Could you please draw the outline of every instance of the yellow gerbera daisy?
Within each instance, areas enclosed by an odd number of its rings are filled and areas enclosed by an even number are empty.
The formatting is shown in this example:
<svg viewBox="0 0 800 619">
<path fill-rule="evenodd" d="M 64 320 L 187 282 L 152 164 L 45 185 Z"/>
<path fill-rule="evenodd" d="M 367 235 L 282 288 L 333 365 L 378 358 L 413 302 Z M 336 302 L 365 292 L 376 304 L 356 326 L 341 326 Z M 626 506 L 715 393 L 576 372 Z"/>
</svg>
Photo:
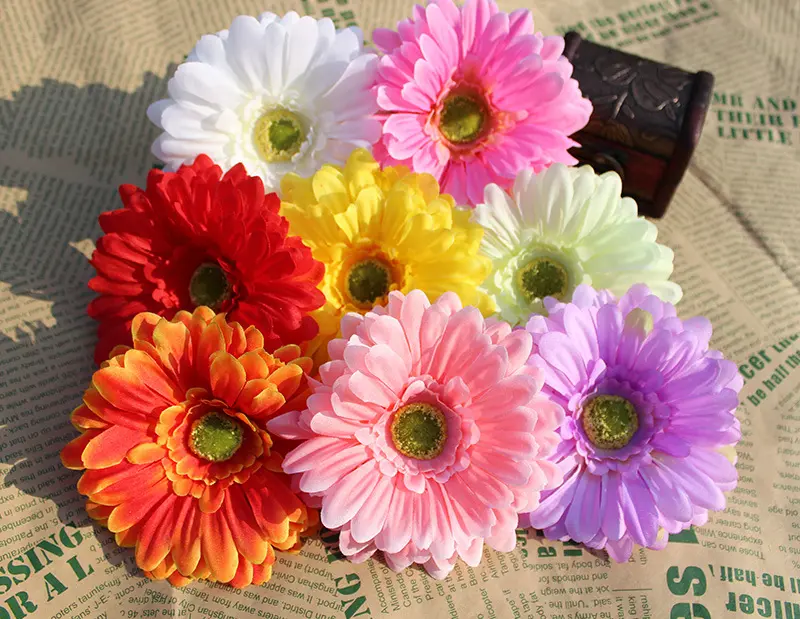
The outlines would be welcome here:
<svg viewBox="0 0 800 619">
<path fill-rule="evenodd" d="M 432 301 L 447 291 L 455 292 L 465 305 L 476 305 L 486 316 L 494 310 L 492 303 L 478 288 L 491 271 L 491 261 L 478 253 L 483 233 L 482 227 L 469 221 L 470 211 L 456 207 L 452 196 L 439 193 L 439 185 L 431 175 L 412 173 L 403 166 L 381 169 L 367 150 L 354 150 L 344 167 L 325 165 L 309 179 L 288 173 L 281 182 L 283 198 L 281 212 L 290 222 L 290 234 L 300 236 L 311 249 L 314 257 L 325 264 L 326 274 L 319 286 L 327 298 L 325 306 L 313 314 L 321 328 L 318 337 L 310 343 L 307 353 L 319 364 L 327 360 L 327 343 L 338 334 L 340 318 L 347 312 L 365 313 L 377 305 L 385 304 L 389 291 L 422 289 Z"/>
</svg>

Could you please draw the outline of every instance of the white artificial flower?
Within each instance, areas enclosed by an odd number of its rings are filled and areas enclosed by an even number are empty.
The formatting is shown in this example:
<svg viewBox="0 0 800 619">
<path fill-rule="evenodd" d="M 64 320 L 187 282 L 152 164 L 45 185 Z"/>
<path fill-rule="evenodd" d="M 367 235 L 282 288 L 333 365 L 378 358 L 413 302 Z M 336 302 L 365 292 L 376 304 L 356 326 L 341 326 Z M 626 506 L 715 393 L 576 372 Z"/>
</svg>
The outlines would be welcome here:
<svg viewBox="0 0 800 619">
<path fill-rule="evenodd" d="M 329 18 L 318 20 L 291 11 L 282 17 L 267 12 L 258 17 L 236 16 L 229 29 L 202 37 L 168 83 L 169 98 L 151 104 L 147 111 L 149 119 L 164 131 L 153 144 L 153 153 L 166 164 L 168 171 L 193 162 L 198 154 L 206 154 L 225 170 L 241 162 L 249 174 L 261 176 L 268 191 L 279 191 L 281 177 L 289 172 L 310 177 L 324 162 L 344 162 L 355 147 L 369 148 L 380 136 L 380 123 L 372 117 L 377 110 L 375 95 L 371 90 L 377 72 L 377 57 L 363 49 L 361 32 L 356 27 L 337 31 Z"/>
<path fill-rule="evenodd" d="M 538 174 L 526 169 L 517 175 L 511 196 L 495 184 L 486 185 L 483 202 L 474 209 L 472 219 L 485 228 L 480 251 L 493 260 L 493 271 L 483 286 L 496 303 L 500 316 L 513 325 L 525 324 L 531 312 L 546 313 L 542 300 L 545 296 L 554 296 L 565 302 L 570 300 L 575 287 L 584 283 L 599 289 L 607 289 L 621 297 L 632 284 L 644 283 L 665 302 L 677 303 L 682 295 L 681 287 L 668 281 L 673 269 L 673 251 L 656 242 L 657 227 L 637 214 L 637 205 L 633 199 L 621 197 L 621 179 L 614 171 L 598 175 L 587 165 L 577 168 L 556 164 Z"/>
</svg>

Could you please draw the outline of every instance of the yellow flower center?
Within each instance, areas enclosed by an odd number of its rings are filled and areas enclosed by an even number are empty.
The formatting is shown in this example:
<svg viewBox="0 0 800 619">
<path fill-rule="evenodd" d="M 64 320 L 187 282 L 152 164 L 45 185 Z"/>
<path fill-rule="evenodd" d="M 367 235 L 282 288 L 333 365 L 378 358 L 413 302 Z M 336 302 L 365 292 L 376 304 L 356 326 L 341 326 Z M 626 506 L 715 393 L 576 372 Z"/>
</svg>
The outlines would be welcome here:
<svg viewBox="0 0 800 619">
<path fill-rule="evenodd" d="M 195 271 L 190 280 L 189 291 L 192 303 L 196 306 L 206 306 L 216 311 L 231 295 L 230 285 L 223 269 L 217 263 L 202 263 Z"/>
<path fill-rule="evenodd" d="M 420 460 L 430 460 L 441 454 L 447 439 L 447 431 L 445 415 L 436 407 L 426 403 L 412 403 L 404 406 L 395 412 L 390 428 L 391 435 L 396 449 L 405 456 Z"/>
<path fill-rule="evenodd" d="M 375 302 L 388 294 L 392 281 L 391 271 L 388 265 L 378 259 L 371 258 L 358 262 L 352 266 L 346 277 L 346 286 L 348 294 L 357 306 L 365 308 L 371 308 Z"/>
<path fill-rule="evenodd" d="M 517 287 L 529 303 L 550 296 L 563 300 L 566 296 L 569 286 L 569 277 L 567 269 L 560 262 L 548 257 L 536 257 L 519 269 L 516 275 Z"/>
<path fill-rule="evenodd" d="M 638 416 L 634 407 L 628 400 L 620 396 L 600 395 L 584 404 L 582 412 L 582 425 L 588 439 L 599 449 L 610 450 L 620 449 L 628 444 L 632 439 L 639 427 Z"/>
<path fill-rule="evenodd" d="M 654 328 L 654 319 L 651 313 L 641 308 L 637 307 L 630 311 L 624 322 L 624 329 L 629 330 L 634 330 L 638 331 L 639 336 L 643 338 L 647 336 Z"/>
<path fill-rule="evenodd" d="M 485 103 L 479 96 L 472 94 L 454 93 L 447 96 L 443 102 L 439 122 L 439 130 L 449 142 L 456 144 L 467 144 L 473 142 L 480 137 L 487 123 L 488 113 Z"/>
<path fill-rule="evenodd" d="M 307 132 L 299 116 L 282 108 L 276 108 L 265 112 L 257 121 L 253 131 L 253 138 L 255 146 L 261 158 L 268 162 L 276 162 L 289 161 L 300 149 L 306 137 Z"/>
<path fill-rule="evenodd" d="M 199 457 L 212 462 L 221 462 L 229 459 L 236 453 L 243 441 L 243 428 L 238 422 L 227 415 L 216 412 L 211 412 L 196 420 L 192 425 L 189 441 L 189 447 L 192 452 Z"/>
</svg>

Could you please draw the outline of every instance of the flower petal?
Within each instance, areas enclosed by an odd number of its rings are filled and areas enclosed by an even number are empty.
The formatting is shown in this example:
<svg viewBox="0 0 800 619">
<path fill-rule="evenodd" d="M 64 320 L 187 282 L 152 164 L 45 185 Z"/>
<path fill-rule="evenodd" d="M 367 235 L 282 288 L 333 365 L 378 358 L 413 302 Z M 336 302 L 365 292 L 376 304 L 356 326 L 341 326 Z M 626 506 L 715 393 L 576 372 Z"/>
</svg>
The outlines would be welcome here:
<svg viewBox="0 0 800 619">
<path fill-rule="evenodd" d="M 210 386 L 215 397 L 222 400 L 232 407 L 235 403 L 246 382 L 246 371 L 234 356 L 226 352 L 219 352 L 213 355 L 210 370 Z"/>
<path fill-rule="evenodd" d="M 222 511 L 217 511 L 213 513 L 202 513 L 200 520 L 201 546 L 202 556 L 209 568 L 211 577 L 219 582 L 226 583 L 233 579 L 238 568 L 238 555 L 231 531 Z"/>
<path fill-rule="evenodd" d="M 147 571 L 153 570 L 170 554 L 172 537 L 175 525 L 176 510 L 178 497 L 169 494 L 164 501 L 150 514 L 139 534 L 136 549 L 136 561 L 140 569 Z"/>
<path fill-rule="evenodd" d="M 160 482 L 148 489 L 144 495 L 140 495 L 134 500 L 127 501 L 115 507 L 109 516 L 107 525 L 109 530 L 114 533 L 120 532 L 130 528 L 143 520 L 153 507 L 165 499 L 170 493 L 168 480 L 164 478 Z"/>
<path fill-rule="evenodd" d="M 235 484 L 229 489 L 223 505 L 224 514 L 239 553 L 249 561 L 255 564 L 261 564 L 267 556 L 269 544 L 266 540 L 254 515 L 245 495 Z"/>
<path fill-rule="evenodd" d="M 171 556 L 179 572 L 186 576 L 194 574 L 201 557 L 201 540 L 200 527 L 201 513 L 197 507 L 196 500 L 191 497 L 181 497 L 175 509 L 176 514 L 173 531 Z"/>
<path fill-rule="evenodd" d="M 122 426 L 112 426 L 95 435 L 87 443 L 82 454 L 82 461 L 85 468 L 94 469 L 100 469 L 119 464 L 126 456 L 130 450 L 140 444 L 152 440 L 144 433 L 137 430 L 131 430 Z"/>
<path fill-rule="evenodd" d="M 331 486 L 323 500 L 321 515 L 322 522 L 327 528 L 334 529 L 340 527 L 352 519 L 355 514 L 361 509 L 370 493 L 374 490 L 381 476 L 374 460 L 370 460 L 356 468 Z"/>
</svg>

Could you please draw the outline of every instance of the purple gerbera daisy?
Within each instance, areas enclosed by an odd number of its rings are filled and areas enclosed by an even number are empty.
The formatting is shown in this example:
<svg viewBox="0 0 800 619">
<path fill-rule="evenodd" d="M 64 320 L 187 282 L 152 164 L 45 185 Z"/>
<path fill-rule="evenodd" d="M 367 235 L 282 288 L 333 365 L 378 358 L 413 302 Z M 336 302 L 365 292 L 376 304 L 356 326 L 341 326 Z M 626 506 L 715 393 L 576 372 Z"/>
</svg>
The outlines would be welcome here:
<svg viewBox="0 0 800 619">
<path fill-rule="evenodd" d="M 725 492 L 737 486 L 734 446 L 741 436 L 739 423 L 734 414 L 742 384 L 736 365 L 708 346 L 712 327 L 706 318 L 679 319 L 673 306 L 660 300 L 643 285 L 633 286 L 618 302 L 610 293 L 582 285 L 577 288 L 570 304 L 547 298 L 548 317 L 532 316 L 526 328 L 534 337 L 534 350 L 528 362 L 546 369 L 544 393 L 565 409 L 567 415 L 559 431 L 563 440 L 552 458 L 562 470 L 565 482 L 557 489 L 543 494 L 539 508 L 521 518 L 521 524 L 543 530 L 547 538 L 580 542 L 592 548 L 604 548 L 615 561 L 627 561 L 635 543 L 656 550 L 664 547 L 670 534 L 707 522 L 708 511 L 725 509 Z"/>
</svg>

